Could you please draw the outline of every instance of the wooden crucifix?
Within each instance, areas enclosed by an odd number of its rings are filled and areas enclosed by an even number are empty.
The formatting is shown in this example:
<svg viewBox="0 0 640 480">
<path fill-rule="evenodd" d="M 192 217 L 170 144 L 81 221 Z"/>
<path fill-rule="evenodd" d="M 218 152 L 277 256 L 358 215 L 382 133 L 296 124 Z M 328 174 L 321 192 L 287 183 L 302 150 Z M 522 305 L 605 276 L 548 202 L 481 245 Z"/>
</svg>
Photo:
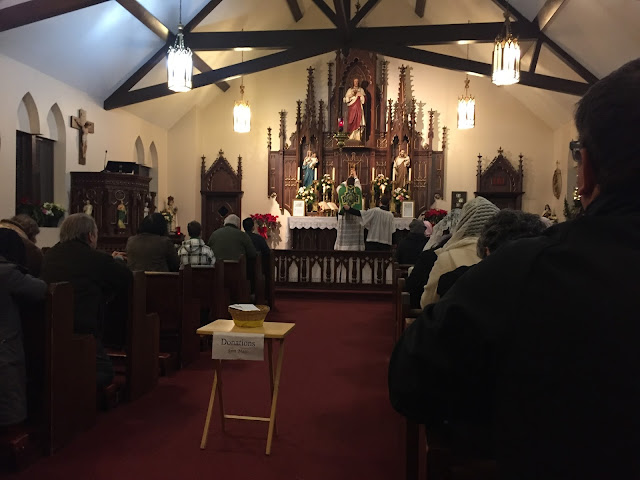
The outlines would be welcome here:
<svg viewBox="0 0 640 480">
<path fill-rule="evenodd" d="M 78 117 L 72 116 L 71 119 L 71 127 L 80 131 L 79 164 L 86 165 L 87 142 L 88 138 L 88 134 L 94 134 L 94 123 L 86 120 L 86 111 L 80 108 Z"/>
</svg>

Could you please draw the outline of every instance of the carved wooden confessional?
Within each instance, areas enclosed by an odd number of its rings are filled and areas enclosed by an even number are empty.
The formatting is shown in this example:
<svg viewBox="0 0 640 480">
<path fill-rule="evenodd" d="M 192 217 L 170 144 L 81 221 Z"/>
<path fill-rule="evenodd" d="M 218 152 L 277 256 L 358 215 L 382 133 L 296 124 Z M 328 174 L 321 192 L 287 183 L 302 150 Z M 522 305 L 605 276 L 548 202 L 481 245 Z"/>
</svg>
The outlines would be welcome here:
<svg viewBox="0 0 640 480">
<path fill-rule="evenodd" d="M 308 68 L 306 101 L 297 100 L 295 131 L 287 138 L 287 111 L 280 111 L 279 148 L 272 151 L 272 129 L 268 128 L 268 195 L 275 193 L 281 206 L 290 212 L 299 186 L 298 170 L 301 166 L 307 150 L 316 151 L 318 159 L 318 179 L 324 174 L 335 176 L 335 186 L 348 178 L 351 168 L 355 168 L 369 207 L 373 206 L 371 202 L 372 175 L 382 173 L 391 178 L 393 161 L 402 148 L 411 158 L 412 181 L 409 185 L 411 199 L 415 201 L 415 216 L 429 208 L 436 192 L 444 198 L 444 152 L 446 144 L 446 127 L 443 126 L 442 151 L 433 151 L 435 111 L 429 111 L 428 137 L 426 143 L 416 127 L 416 102 L 407 91 L 408 68 L 400 67 L 398 96 L 397 101 L 387 100 L 387 62 L 379 60 L 375 53 L 352 49 L 347 56 L 338 51 L 335 63 L 328 63 L 328 86 L 329 96 L 326 103 L 320 99 L 316 108 L 314 69 Z M 367 98 L 365 106 L 365 133 L 361 141 L 347 140 L 343 148 L 339 149 L 334 135 L 338 127 L 338 118 L 346 118 L 347 108 L 343 101 L 345 89 L 351 87 L 354 78 L 358 78 Z M 333 80 L 334 70 L 336 81 L 335 86 Z M 325 109 L 328 115 L 325 123 Z"/>
<path fill-rule="evenodd" d="M 482 172 L 482 156 L 478 154 L 477 179 L 477 187 L 476 196 L 481 196 L 489 200 L 502 209 L 507 208 L 521 210 L 522 205 L 523 185 L 523 155 L 519 154 L 519 163 L 518 170 L 515 169 L 507 158 L 503 156 L 503 149 L 500 147 L 497 155 L 486 169 Z"/>
<path fill-rule="evenodd" d="M 238 163 L 237 174 L 226 159 L 222 150 L 220 150 L 217 158 L 207 170 L 204 156 L 202 157 L 201 174 L 201 189 L 202 207 L 201 214 L 203 231 L 202 238 L 207 241 L 212 232 L 223 225 L 224 219 L 230 214 L 235 214 L 242 218 L 241 211 L 241 200 L 243 195 L 242 186 L 242 157 L 238 156 Z"/>
</svg>

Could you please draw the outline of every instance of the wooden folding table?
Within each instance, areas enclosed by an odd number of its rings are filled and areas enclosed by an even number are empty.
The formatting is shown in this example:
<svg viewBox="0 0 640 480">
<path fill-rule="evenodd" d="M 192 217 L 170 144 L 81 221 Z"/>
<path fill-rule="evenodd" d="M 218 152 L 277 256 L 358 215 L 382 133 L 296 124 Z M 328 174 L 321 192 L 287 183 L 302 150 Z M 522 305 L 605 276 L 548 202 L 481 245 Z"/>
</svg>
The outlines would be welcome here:
<svg viewBox="0 0 640 480">
<path fill-rule="evenodd" d="M 236 333 L 263 334 L 267 345 L 267 354 L 268 358 L 270 383 L 272 396 L 270 417 L 259 417 L 225 414 L 224 412 L 221 371 L 222 367 L 222 360 L 216 360 L 216 366 L 200 448 L 204 449 L 206 447 L 209 428 L 216 392 L 219 391 L 220 414 L 221 418 L 222 430 L 225 430 L 225 419 L 269 422 L 266 450 L 265 454 L 270 455 L 273 435 L 276 424 L 276 411 L 279 386 L 281 375 L 284 351 L 284 340 L 294 327 L 295 323 L 265 322 L 261 328 L 245 328 L 237 327 L 232 320 L 224 320 L 220 319 L 198 329 L 197 333 L 202 336 L 218 333 Z M 273 350 L 272 343 L 274 339 L 279 341 L 279 346 L 276 361 L 276 371 L 273 370 Z"/>
</svg>

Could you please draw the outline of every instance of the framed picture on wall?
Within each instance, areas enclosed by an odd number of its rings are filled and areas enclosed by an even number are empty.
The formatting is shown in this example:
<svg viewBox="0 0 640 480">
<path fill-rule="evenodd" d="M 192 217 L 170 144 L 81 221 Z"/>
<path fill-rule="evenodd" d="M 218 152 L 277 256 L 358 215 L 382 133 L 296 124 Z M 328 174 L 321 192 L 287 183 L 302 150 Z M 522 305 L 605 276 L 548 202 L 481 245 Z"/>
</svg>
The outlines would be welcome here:
<svg viewBox="0 0 640 480">
<path fill-rule="evenodd" d="M 453 209 L 457 209 L 455 208 L 461 209 L 467 201 L 467 192 L 459 191 L 458 192 L 454 191 L 453 190 L 451 197 L 452 198 L 451 202 L 451 208 Z"/>
<path fill-rule="evenodd" d="M 405 201 L 403 202 L 402 203 L 401 212 L 401 216 L 404 218 L 414 218 L 414 201 Z"/>
<path fill-rule="evenodd" d="M 296 217 L 300 217 L 305 216 L 306 210 L 306 204 L 304 200 L 293 200 L 293 214 L 292 216 Z"/>
</svg>

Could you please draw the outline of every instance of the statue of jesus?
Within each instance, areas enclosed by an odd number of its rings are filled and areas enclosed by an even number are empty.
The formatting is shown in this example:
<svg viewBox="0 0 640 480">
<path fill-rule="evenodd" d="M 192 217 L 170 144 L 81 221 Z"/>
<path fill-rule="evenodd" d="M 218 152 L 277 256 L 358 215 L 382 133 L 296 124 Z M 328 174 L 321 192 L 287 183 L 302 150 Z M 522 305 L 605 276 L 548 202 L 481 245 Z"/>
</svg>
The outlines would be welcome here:
<svg viewBox="0 0 640 480">
<path fill-rule="evenodd" d="M 347 133 L 351 134 L 348 139 L 360 141 L 362 138 L 362 129 L 365 125 L 364 106 L 366 99 L 365 91 L 359 85 L 359 78 L 353 78 L 353 86 L 347 90 L 343 101 L 348 107 L 348 114 Z"/>
</svg>

